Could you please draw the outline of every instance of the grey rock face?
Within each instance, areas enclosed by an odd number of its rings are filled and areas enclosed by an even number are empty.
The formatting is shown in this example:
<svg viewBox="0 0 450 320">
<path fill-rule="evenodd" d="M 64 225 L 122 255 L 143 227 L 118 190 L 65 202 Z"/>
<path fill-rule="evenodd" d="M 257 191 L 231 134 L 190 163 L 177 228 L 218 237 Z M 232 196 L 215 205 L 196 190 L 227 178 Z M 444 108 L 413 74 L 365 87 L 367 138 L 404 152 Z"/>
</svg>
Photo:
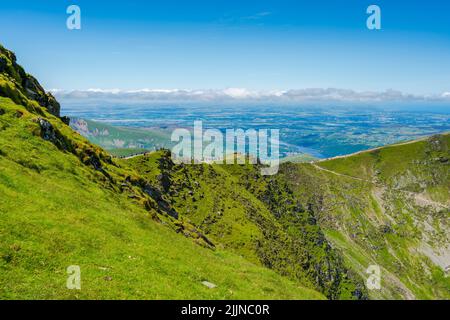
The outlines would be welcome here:
<svg viewBox="0 0 450 320">
<path fill-rule="evenodd" d="M 57 140 L 55 131 L 51 123 L 50 124 L 47 120 L 40 118 L 39 117 L 38 121 L 41 128 L 41 135 L 43 139 L 49 141 L 54 142 Z"/>
<path fill-rule="evenodd" d="M 59 131 L 55 129 L 51 123 L 47 120 L 42 118 L 38 118 L 37 121 L 39 123 L 41 130 L 41 137 L 45 140 L 52 142 L 55 146 L 62 150 L 66 151 L 71 149 L 70 145 Z"/>
</svg>

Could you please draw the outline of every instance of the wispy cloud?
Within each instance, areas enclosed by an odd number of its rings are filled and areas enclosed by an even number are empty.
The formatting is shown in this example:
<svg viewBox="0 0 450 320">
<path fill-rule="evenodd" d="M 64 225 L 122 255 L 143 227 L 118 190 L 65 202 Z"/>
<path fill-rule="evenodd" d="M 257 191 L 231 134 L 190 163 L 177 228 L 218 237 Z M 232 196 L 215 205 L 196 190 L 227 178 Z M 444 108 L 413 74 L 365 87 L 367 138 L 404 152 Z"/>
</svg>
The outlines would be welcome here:
<svg viewBox="0 0 450 320">
<path fill-rule="evenodd" d="M 326 88 L 318 88 L 300 89 L 280 91 L 256 91 L 243 88 L 229 88 L 221 90 L 212 90 L 214 89 L 200 90 L 170 89 L 147 89 L 134 90 L 104 89 L 72 90 L 73 91 L 55 89 L 50 91 L 60 100 L 91 100 L 106 101 L 129 102 L 152 102 L 162 101 L 175 102 L 179 101 L 192 102 L 198 101 L 213 102 L 243 101 L 252 102 L 353 102 L 398 102 L 421 101 L 450 101 L 450 91 L 439 95 L 418 95 L 408 94 L 394 90 L 388 90 L 379 92 L 373 91 L 364 91 L 360 92 L 348 89 Z"/>
<path fill-rule="evenodd" d="M 271 15 L 273 13 L 266 11 L 262 12 L 260 12 L 253 15 L 248 16 L 240 18 L 243 20 L 258 20 L 263 19 L 263 18 Z"/>
<path fill-rule="evenodd" d="M 231 25 L 243 23 L 248 23 L 252 24 L 255 23 L 259 24 L 263 22 L 260 20 L 262 20 L 272 15 L 272 12 L 266 11 L 261 11 L 263 12 L 259 12 L 245 16 L 226 15 L 220 18 L 217 22 L 220 24 L 227 24 L 225 25 L 231 24 Z"/>
</svg>

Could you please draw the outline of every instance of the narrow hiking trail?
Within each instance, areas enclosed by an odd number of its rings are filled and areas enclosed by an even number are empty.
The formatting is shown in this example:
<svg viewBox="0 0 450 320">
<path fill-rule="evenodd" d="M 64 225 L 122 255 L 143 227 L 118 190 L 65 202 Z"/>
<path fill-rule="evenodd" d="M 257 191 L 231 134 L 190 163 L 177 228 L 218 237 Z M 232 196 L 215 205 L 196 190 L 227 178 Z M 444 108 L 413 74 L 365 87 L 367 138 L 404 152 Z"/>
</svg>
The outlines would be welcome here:
<svg viewBox="0 0 450 320">
<path fill-rule="evenodd" d="M 360 154 L 367 153 L 379 150 L 384 148 L 396 146 L 400 146 L 407 145 L 426 140 L 430 137 L 427 136 L 419 139 L 402 142 L 397 143 L 395 144 L 391 144 L 383 146 L 376 147 L 371 149 L 363 150 L 349 154 L 332 157 L 318 160 L 317 163 L 323 162 L 331 160 L 340 159 L 349 157 Z"/>
<path fill-rule="evenodd" d="M 449 207 L 444 204 L 434 201 L 430 199 L 424 195 L 406 191 L 405 190 L 401 190 L 401 192 L 405 193 L 405 194 L 413 199 L 414 199 L 415 203 L 420 206 L 430 206 L 436 209 L 448 209 Z M 311 163 L 312 166 L 318 170 L 324 171 L 338 176 L 349 178 L 360 181 L 369 183 L 373 184 L 377 183 L 374 181 L 367 180 L 360 178 L 351 176 L 343 174 L 330 170 L 324 168 L 317 165 L 317 163 Z"/>
<path fill-rule="evenodd" d="M 151 151 L 147 152 L 144 152 L 135 154 L 128 156 L 114 156 L 114 158 L 126 160 L 141 156 L 144 156 L 149 154 L 153 152 Z"/>
<path fill-rule="evenodd" d="M 344 155 L 332 157 L 324 159 L 321 159 L 317 161 L 310 162 L 316 169 L 330 173 L 338 176 L 345 177 L 364 182 L 373 183 L 371 184 L 376 183 L 373 181 L 364 179 L 343 174 L 327 169 L 324 168 L 318 165 L 319 163 L 331 160 L 347 158 L 353 156 L 365 153 L 367 153 L 382 149 L 387 147 L 407 145 L 428 139 L 428 137 L 424 137 L 419 139 L 408 141 L 398 143 L 387 146 L 382 146 L 366 150 L 359 151 L 351 154 Z"/>
<path fill-rule="evenodd" d="M 319 170 L 323 171 L 339 176 L 349 178 L 360 181 L 370 183 L 374 183 L 373 181 L 360 178 L 347 175 L 336 172 L 319 166 L 317 163 L 312 162 L 311 165 L 315 168 Z"/>
</svg>

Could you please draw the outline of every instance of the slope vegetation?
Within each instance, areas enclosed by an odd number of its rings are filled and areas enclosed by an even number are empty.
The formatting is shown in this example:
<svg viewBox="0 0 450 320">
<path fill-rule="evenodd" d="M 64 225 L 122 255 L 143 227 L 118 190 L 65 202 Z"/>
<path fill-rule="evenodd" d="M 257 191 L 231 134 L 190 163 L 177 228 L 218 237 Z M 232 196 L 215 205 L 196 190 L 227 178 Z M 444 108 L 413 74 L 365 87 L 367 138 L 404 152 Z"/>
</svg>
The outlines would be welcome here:
<svg viewBox="0 0 450 320">
<path fill-rule="evenodd" d="M 59 105 L 42 87 L 17 64 L 11 51 L 0 47 L 0 298 L 122 298 L 301 299 L 450 299 L 450 284 L 446 272 L 450 263 L 449 238 L 449 135 L 440 135 L 416 142 L 382 148 L 345 157 L 312 163 L 283 163 L 277 176 L 261 177 L 259 166 L 206 164 L 186 165 L 172 163 L 170 151 L 160 151 L 127 159 L 115 159 L 108 153 L 71 129 L 66 118 L 60 118 Z M 82 272 L 82 290 L 76 291 L 66 289 L 66 267 L 79 264 Z M 372 264 L 381 268 L 381 290 L 368 290 L 365 285 L 366 271 Z M 213 289 L 203 286 L 203 280 L 218 285 Z"/>
<path fill-rule="evenodd" d="M 232 252 L 217 247 L 194 226 L 179 220 L 178 212 L 152 193 L 153 188 L 133 172 L 113 161 L 111 156 L 76 133 L 67 124 L 67 119 L 60 119 L 58 106 L 51 96 L 44 92 L 35 80 L 16 64 L 14 55 L 5 49 L 0 48 L 0 275 L 0 297 L 4 299 L 43 299 L 68 298 L 87 299 L 114 298 L 182 299 L 323 299 L 323 295 L 312 289 L 307 288 L 299 281 L 292 280 Z M 67 290 L 66 285 L 66 267 L 77 264 L 81 269 L 81 290 Z M 214 283 L 218 287 L 211 289 L 202 284 L 203 280 Z M 36 87 L 31 87 L 27 81 L 32 81 Z"/>
</svg>

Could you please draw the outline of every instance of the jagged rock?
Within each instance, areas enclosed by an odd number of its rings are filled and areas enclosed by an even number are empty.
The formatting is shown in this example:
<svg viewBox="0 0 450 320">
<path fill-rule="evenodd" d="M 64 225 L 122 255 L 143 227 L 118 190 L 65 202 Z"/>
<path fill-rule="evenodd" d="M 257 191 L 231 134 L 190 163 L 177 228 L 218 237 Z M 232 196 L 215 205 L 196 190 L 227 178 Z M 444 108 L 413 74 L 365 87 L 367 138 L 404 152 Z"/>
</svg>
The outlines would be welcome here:
<svg viewBox="0 0 450 320">
<path fill-rule="evenodd" d="M 37 121 L 39 123 L 41 130 L 41 136 L 43 139 L 51 142 L 60 149 L 66 151 L 71 149 L 71 147 L 64 137 L 59 131 L 55 129 L 51 123 L 47 120 L 42 118 L 38 118 Z"/>
<path fill-rule="evenodd" d="M 23 80 L 22 85 L 25 90 L 25 95 L 29 98 L 38 102 L 40 106 L 44 107 L 52 114 L 59 117 L 60 115 L 60 104 L 56 100 L 50 93 L 46 93 L 44 89 L 34 77 L 27 75 L 25 79 Z"/>
<path fill-rule="evenodd" d="M 54 129 L 51 123 L 50 124 L 47 120 L 40 118 L 39 117 L 38 122 L 41 128 L 41 135 L 44 140 L 47 140 L 52 142 L 56 141 L 56 134 Z"/>
<path fill-rule="evenodd" d="M 165 192 L 168 192 L 170 188 L 171 184 L 171 180 L 169 175 L 165 173 L 161 173 L 163 174 L 158 175 L 157 179 L 158 179 L 162 186 Z"/>
<path fill-rule="evenodd" d="M 2 73 L 6 71 L 7 63 L 7 62 L 6 58 L 2 57 L 0 57 L 0 73 Z"/>
<path fill-rule="evenodd" d="M 146 184 L 143 189 L 145 193 L 146 193 L 151 197 L 156 200 L 162 200 L 162 194 L 159 190 L 148 184 Z"/>
<path fill-rule="evenodd" d="M 100 160 L 96 154 L 91 154 L 88 159 L 87 162 L 87 164 L 89 164 L 93 166 L 96 170 L 98 170 L 102 169 L 102 165 Z"/>
<path fill-rule="evenodd" d="M 66 116 L 64 116 L 60 118 L 62 122 L 66 124 L 66 125 L 70 125 L 70 118 Z"/>
<path fill-rule="evenodd" d="M 179 215 L 177 211 L 176 211 L 172 208 L 170 206 L 167 202 L 163 200 L 158 200 L 157 203 L 159 207 L 159 209 L 167 214 L 172 217 L 176 219 L 180 218 L 179 217 Z"/>
</svg>

